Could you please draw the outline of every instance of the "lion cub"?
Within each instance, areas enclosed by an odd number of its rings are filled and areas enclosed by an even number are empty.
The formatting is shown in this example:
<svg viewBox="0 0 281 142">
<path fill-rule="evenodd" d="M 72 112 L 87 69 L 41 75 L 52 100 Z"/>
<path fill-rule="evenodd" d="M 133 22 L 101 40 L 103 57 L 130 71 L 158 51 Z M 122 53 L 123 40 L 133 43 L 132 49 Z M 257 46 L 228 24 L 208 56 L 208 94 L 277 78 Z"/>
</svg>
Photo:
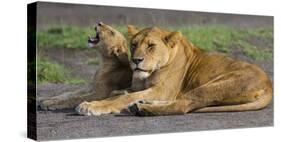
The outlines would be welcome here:
<svg viewBox="0 0 281 142">
<path fill-rule="evenodd" d="M 125 37 L 119 32 L 110 26 L 101 22 L 95 27 L 96 33 L 95 37 L 89 37 L 88 43 L 90 47 L 95 47 L 99 50 L 102 59 L 102 63 L 100 69 L 96 72 L 94 85 L 95 87 L 96 95 L 100 96 L 100 99 L 102 99 L 114 96 L 115 93 L 110 93 L 114 90 L 119 90 L 128 88 L 131 86 L 132 78 L 132 74 L 133 72 L 130 67 L 129 62 L 127 42 Z"/>
<path fill-rule="evenodd" d="M 70 108 L 74 108 L 82 102 L 87 101 L 101 100 L 110 97 L 121 94 L 123 94 L 117 91 L 114 93 L 110 93 L 114 90 L 121 90 L 126 89 L 130 87 L 132 82 L 132 71 L 129 64 L 128 52 L 127 41 L 125 37 L 118 31 L 111 27 L 101 22 L 95 27 L 96 32 L 96 36 L 94 37 L 89 36 L 88 43 L 89 48 L 97 48 L 100 54 L 102 61 L 100 67 L 97 71 L 92 82 L 91 82 L 87 88 L 83 88 L 79 90 L 72 92 L 67 92 L 63 94 L 54 97 L 48 98 L 39 98 L 39 108 L 46 110 L 50 110 Z M 128 26 L 128 30 L 130 29 Z"/>
</svg>

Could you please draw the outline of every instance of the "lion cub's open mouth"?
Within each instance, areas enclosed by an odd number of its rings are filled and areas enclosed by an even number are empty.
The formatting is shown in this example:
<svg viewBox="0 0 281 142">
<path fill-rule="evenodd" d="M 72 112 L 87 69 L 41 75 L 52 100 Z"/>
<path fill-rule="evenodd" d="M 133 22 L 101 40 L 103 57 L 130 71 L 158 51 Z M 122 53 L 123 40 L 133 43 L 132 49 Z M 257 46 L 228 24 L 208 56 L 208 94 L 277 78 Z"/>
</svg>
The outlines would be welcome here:
<svg viewBox="0 0 281 142">
<path fill-rule="evenodd" d="M 88 39 L 88 43 L 89 47 L 93 47 L 91 46 L 96 45 L 98 44 L 100 40 L 99 33 L 97 31 L 97 27 L 95 28 L 96 34 L 96 36 L 95 37 L 91 37 L 89 34 Z"/>
</svg>

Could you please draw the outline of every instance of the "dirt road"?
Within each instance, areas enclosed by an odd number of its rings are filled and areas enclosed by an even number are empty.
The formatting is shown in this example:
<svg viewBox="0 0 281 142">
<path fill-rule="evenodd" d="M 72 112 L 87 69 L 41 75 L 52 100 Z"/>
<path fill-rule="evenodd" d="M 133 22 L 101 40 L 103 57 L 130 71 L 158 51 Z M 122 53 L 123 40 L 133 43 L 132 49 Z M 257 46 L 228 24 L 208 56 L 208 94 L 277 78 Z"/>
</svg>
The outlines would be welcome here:
<svg viewBox="0 0 281 142">
<path fill-rule="evenodd" d="M 96 117 L 97 116 L 77 116 L 73 110 L 53 111 L 37 111 L 37 126 L 38 140 L 62 139 L 75 138 L 98 137 L 112 136 L 129 135 L 151 134 L 156 133 L 181 132 L 188 131 L 210 130 L 219 129 L 242 128 L 256 127 L 273 126 L 273 103 L 265 109 L 257 111 L 226 113 L 192 113 L 184 115 L 167 116 L 147 117 L 123 116 L 108 115 Z M 48 84 L 48 88 L 63 88 L 62 90 L 74 89 L 76 87 L 61 84 L 61 85 Z M 44 89 L 39 87 L 37 92 L 46 93 L 50 93 L 49 95 L 57 93 L 59 89 Z"/>
</svg>

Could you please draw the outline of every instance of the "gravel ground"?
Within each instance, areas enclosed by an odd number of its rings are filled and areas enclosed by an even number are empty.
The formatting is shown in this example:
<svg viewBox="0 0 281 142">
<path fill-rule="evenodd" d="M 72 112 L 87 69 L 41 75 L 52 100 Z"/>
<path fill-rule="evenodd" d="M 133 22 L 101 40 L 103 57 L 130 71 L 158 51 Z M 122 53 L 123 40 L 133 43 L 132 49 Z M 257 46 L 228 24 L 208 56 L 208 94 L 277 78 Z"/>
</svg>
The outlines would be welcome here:
<svg viewBox="0 0 281 142">
<path fill-rule="evenodd" d="M 192 113 L 184 115 L 164 116 L 144 117 L 109 115 L 95 117 L 97 116 L 77 116 L 73 110 L 49 111 L 37 111 L 37 126 L 38 140 L 70 139 L 78 138 L 97 137 L 102 137 L 126 135 L 132 135 L 149 134 L 158 133 L 181 132 L 190 131 L 209 130 L 222 129 L 241 128 L 258 127 L 273 126 L 273 104 L 271 104 L 266 108 L 259 111 L 255 111 L 227 113 Z M 58 87 L 65 89 L 69 87 L 64 85 L 55 85 Z M 56 93 L 51 91 L 49 92 Z"/>
<path fill-rule="evenodd" d="M 239 112 L 231 113 L 192 113 L 184 115 L 170 116 L 145 117 L 123 116 L 119 116 L 109 115 L 96 117 L 75 115 L 73 111 L 49 112 L 43 112 L 39 111 L 37 114 L 38 118 L 37 117 L 38 125 L 37 123 L 38 140 L 68 139 L 92 137 L 102 137 L 126 135 L 132 135 L 149 134 L 158 133 L 181 132 L 189 131 L 210 130 L 220 129 L 243 128 L 256 127 L 273 126 L 273 108 L 271 104 L 269 107 L 260 111 Z"/>
</svg>

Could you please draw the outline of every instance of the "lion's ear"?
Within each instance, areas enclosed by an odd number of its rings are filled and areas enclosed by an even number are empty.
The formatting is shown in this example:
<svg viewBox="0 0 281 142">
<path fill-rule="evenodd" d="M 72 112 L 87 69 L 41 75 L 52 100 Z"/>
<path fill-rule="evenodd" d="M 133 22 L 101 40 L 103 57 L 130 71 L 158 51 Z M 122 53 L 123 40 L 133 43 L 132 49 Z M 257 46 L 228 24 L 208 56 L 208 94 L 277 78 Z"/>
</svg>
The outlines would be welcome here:
<svg viewBox="0 0 281 142">
<path fill-rule="evenodd" d="M 140 31 L 139 28 L 135 27 L 137 26 L 131 25 L 127 25 L 128 35 L 129 38 L 132 38 L 134 35 Z"/>
<path fill-rule="evenodd" d="M 182 39 L 182 33 L 177 31 L 175 32 L 173 32 L 169 34 L 169 35 L 165 37 L 165 39 L 168 45 L 173 48 L 176 44 L 177 43 Z"/>
<path fill-rule="evenodd" d="M 128 47 L 126 46 L 127 42 L 124 42 L 124 43 L 117 45 L 116 45 L 112 47 L 111 48 L 113 53 L 117 56 L 121 55 L 122 54 L 127 53 L 127 49 L 124 47 Z"/>
<path fill-rule="evenodd" d="M 122 48 L 121 48 L 118 46 L 114 46 L 110 47 L 110 49 L 108 51 L 108 55 L 115 54 L 113 55 L 119 56 L 121 53 Z"/>
</svg>

